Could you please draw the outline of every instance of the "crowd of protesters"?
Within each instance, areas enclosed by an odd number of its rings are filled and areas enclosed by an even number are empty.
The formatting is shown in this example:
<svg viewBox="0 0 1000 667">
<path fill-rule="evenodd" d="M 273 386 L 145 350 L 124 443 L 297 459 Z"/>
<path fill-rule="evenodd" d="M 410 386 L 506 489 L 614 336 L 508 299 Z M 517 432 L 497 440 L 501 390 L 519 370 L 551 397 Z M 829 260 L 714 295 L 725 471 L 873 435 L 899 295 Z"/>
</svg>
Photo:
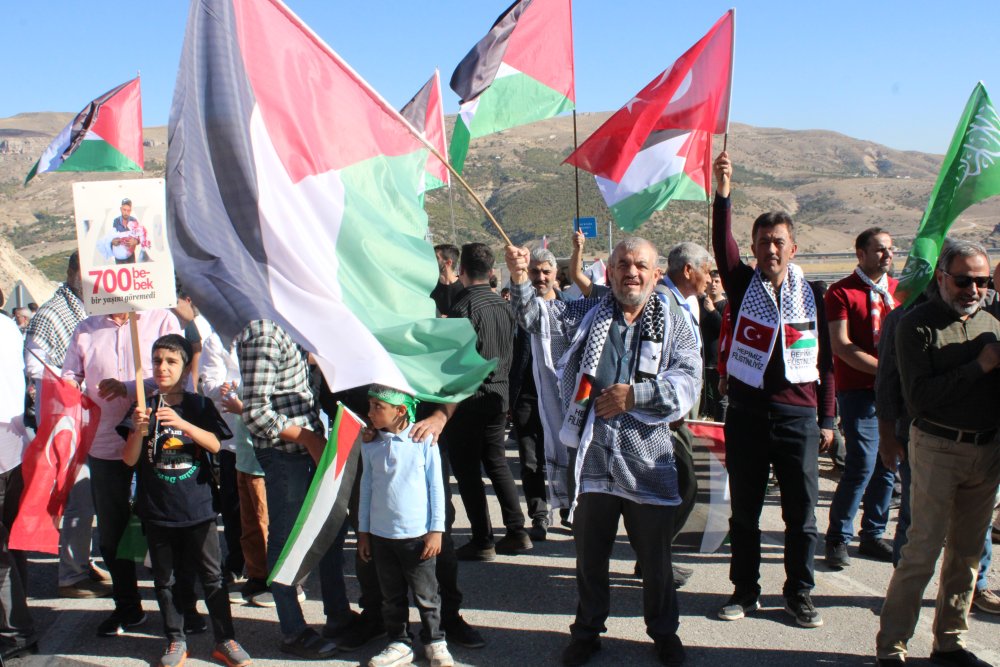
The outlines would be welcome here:
<svg viewBox="0 0 1000 667">
<path fill-rule="evenodd" d="M 435 246 L 440 278 L 431 295 L 439 316 L 468 319 L 477 334 L 477 351 L 497 366 L 473 395 L 457 404 L 423 404 L 399 388 L 374 385 L 332 394 L 310 356 L 282 326 L 268 319 L 249 322 L 233 342 L 221 339 L 180 285 L 175 309 L 142 311 L 137 318 L 139 349 L 134 357 L 127 314 L 85 316 L 78 258 L 71 255 L 65 280 L 43 306 L 0 319 L 3 361 L 0 431 L 0 493 L 4 546 L 0 554 L 0 654 L 4 659 L 37 651 L 38 633 L 29 611 L 25 553 L 5 548 L 21 493 L 21 451 L 37 422 L 46 372 L 76 385 L 102 409 L 87 463 L 76 478 L 62 517 L 57 592 L 62 597 L 112 597 L 113 609 L 94 629 L 99 637 L 116 637 L 147 622 L 138 586 L 139 569 L 120 547 L 135 515 L 142 523 L 166 644 L 158 664 L 176 667 L 188 658 L 187 636 L 212 629 L 215 659 L 229 666 L 249 666 L 251 658 L 237 641 L 228 592 L 235 588 L 247 604 L 275 609 L 280 650 L 296 659 L 319 660 L 387 638 L 369 666 L 409 664 L 416 657 L 406 609 L 411 591 L 421 616 L 420 642 L 432 667 L 453 665 L 448 644 L 481 649 L 486 638 L 463 618 L 458 562 L 517 556 L 547 538 L 553 520 L 573 530 L 578 603 L 562 663 L 584 665 L 599 649 L 610 609 L 609 560 L 622 519 L 642 583 L 642 616 L 661 665 L 681 665 L 685 659 L 676 591 L 692 573 L 673 562 L 671 546 L 687 521 L 698 493 L 690 419 L 723 421 L 731 503 L 731 595 L 716 613 L 722 621 L 737 621 L 761 608 L 761 513 L 772 476 L 777 480 L 784 528 L 784 610 L 803 629 L 824 624 L 813 599 L 819 455 L 831 451 L 842 472 L 831 502 L 823 556 L 833 569 L 850 567 L 852 541 L 860 555 L 894 564 L 875 639 L 878 665 L 903 664 L 935 564 L 944 552 L 931 662 L 944 665 L 986 665 L 964 645 L 970 607 L 1000 615 L 1000 598 L 986 587 L 992 549 L 991 522 L 1000 483 L 999 411 L 990 406 L 1000 388 L 1000 301 L 991 289 L 989 256 L 979 244 L 947 242 L 927 292 L 905 309 L 895 295 L 892 236 L 882 228 L 865 229 L 856 239 L 857 269 L 825 291 L 795 265 L 795 224 L 786 212 L 763 213 L 751 229 L 753 265 L 743 262 L 732 231 L 731 162 L 725 152 L 714 163 L 713 254 L 691 241 L 669 248 L 664 271 L 656 246 L 633 236 L 613 248 L 604 285 L 582 271 L 583 235 L 577 232 L 567 274 L 581 294 L 573 299 L 551 251 L 507 246 L 504 255 L 510 284 L 497 286 L 494 253 L 482 243 Z M 332 419 L 339 401 L 368 420 L 347 521 L 317 568 L 326 623 L 314 630 L 302 614 L 303 587 L 266 582 L 293 531 L 326 442 L 323 413 Z M 354 530 L 360 613 L 352 610 L 344 578 L 345 538 Z M 454 544 L 453 476 L 471 528 L 469 542 Z M 519 456 L 522 493 L 518 492 L 506 455 L 508 425 Z M 886 533 L 895 484 L 902 487 L 900 518 L 893 541 Z M 488 510 L 484 473 L 499 501 L 503 530 L 496 532 Z M 136 405 L 135 357 L 145 373 L 146 404 Z M 208 611 L 207 622 L 196 607 L 199 582 Z M 92 558 L 95 516 L 102 567 Z"/>
</svg>

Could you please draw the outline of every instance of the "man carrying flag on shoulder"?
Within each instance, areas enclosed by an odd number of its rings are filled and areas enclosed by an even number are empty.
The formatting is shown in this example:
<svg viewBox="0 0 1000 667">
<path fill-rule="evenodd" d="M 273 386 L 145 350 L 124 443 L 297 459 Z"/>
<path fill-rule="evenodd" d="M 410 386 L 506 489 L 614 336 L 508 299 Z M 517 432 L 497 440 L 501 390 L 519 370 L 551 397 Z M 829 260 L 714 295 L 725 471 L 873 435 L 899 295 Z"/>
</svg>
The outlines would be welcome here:
<svg viewBox="0 0 1000 667">
<path fill-rule="evenodd" d="M 786 524 L 784 607 L 802 627 L 819 627 L 823 622 L 809 595 L 814 585 L 813 561 L 817 542 L 815 513 L 818 491 L 817 441 L 822 451 L 832 443 L 834 419 L 834 382 L 829 334 L 820 291 L 805 280 L 802 270 L 791 262 L 796 252 L 793 221 L 786 212 L 768 212 L 754 220 L 751 237 L 756 270 L 743 263 L 731 229 L 730 179 L 733 167 L 725 151 L 714 162 L 717 190 L 713 211 L 713 241 L 718 269 L 736 320 L 727 364 L 729 405 L 725 427 L 726 455 L 733 513 L 730 522 L 732 556 L 729 576 L 736 589 L 718 615 L 724 620 L 736 620 L 759 608 L 761 551 L 759 521 L 772 465 L 780 487 L 782 514 Z"/>
</svg>

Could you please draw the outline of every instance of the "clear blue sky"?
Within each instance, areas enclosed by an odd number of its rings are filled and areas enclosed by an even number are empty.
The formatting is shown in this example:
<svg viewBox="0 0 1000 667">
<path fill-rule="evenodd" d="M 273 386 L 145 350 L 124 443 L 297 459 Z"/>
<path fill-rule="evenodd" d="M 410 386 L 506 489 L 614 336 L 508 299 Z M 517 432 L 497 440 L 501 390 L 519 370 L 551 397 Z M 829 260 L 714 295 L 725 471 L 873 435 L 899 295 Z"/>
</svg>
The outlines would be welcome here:
<svg viewBox="0 0 1000 667">
<path fill-rule="evenodd" d="M 973 85 L 981 79 L 1000 105 L 1000 1 L 881 0 L 824 2 L 756 0 L 736 9 L 736 61 L 731 120 L 761 126 L 800 129 L 827 129 L 897 148 L 944 153 Z M 5 63 L 0 118 L 28 111 L 77 111 L 92 98 L 142 71 L 145 125 L 166 125 L 188 8 L 186 0 L 137 1 L 105 0 L 82 4 L 65 0 L 3 3 L 0 8 L 4 26 L 0 52 Z M 510 0 L 377 0 L 369 2 L 334 0 L 288 0 L 288 5 L 394 105 L 402 106 L 439 66 L 445 87 L 456 64 L 485 32 Z M 618 108 L 697 40 L 732 4 L 712 0 L 578 0 L 573 4 L 578 111 L 610 111 Z M 446 89 L 446 114 L 457 111 L 457 97 Z"/>
</svg>

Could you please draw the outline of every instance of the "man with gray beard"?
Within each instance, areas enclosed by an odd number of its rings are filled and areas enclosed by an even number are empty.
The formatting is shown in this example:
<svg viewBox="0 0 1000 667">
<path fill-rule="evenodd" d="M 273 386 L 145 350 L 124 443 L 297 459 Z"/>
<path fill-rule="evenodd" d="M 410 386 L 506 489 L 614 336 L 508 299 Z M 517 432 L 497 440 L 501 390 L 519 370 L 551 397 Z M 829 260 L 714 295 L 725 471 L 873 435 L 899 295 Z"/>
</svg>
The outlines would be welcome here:
<svg viewBox="0 0 1000 667">
<path fill-rule="evenodd" d="M 911 522 L 906 543 L 887 590 L 876 641 L 878 665 L 902 665 L 919 616 L 923 593 L 933 573 L 943 546 L 944 552 L 934 625 L 932 664 L 989 667 L 965 648 L 963 640 L 978 566 L 1000 483 L 1000 447 L 997 442 L 1000 413 L 995 403 L 1000 392 L 1000 321 L 981 309 L 991 273 L 986 250 L 977 243 L 956 241 L 943 252 L 935 275 L 939 293 L 903 317 L 896 334 L 897 358 L 905 402 L 913 419 L 909 445 Z"/>
</svg>

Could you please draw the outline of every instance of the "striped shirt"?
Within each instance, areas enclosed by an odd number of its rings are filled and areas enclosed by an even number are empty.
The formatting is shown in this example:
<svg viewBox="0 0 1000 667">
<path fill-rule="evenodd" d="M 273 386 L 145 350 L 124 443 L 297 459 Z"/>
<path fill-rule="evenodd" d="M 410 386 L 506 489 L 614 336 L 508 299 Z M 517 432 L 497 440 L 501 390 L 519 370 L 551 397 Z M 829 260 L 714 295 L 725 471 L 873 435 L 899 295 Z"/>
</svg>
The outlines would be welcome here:
<svg viewBox="0 0 1000 667">
<path fill-rule="evenodd" d="M 307 352 L 293 340 L 282 327 L 270 320 L 256 320 L 249 323 L 236 338 L 242 382 L 243 418 L 252 439 L 254 447 L 258 449 L 274 448 L 291 453 L 307 453 L 303 445 L 282 440 L 279 435 L 287 426 L 296 425 L 312 430 L 321 435 L 324 431 L 319 412 L 319 404 L 312 386 Z"/>
<path fill-rule="evenodd" d="M 492 291 L 488 284 L 470 285 L 455 303 L 448 314 L 449 318 L 468 318 L 477 334 L 477 352 L 486 360 L 497 360 L 497 367 L 483 382 L 475 394 L 463 402 L 463 407 L 483 412 L 506 411 L 508 407 L 509 374 L 513 353 L 513 340 L 516 326 L 513 311 L 504 299 Z"/>
</svg>

